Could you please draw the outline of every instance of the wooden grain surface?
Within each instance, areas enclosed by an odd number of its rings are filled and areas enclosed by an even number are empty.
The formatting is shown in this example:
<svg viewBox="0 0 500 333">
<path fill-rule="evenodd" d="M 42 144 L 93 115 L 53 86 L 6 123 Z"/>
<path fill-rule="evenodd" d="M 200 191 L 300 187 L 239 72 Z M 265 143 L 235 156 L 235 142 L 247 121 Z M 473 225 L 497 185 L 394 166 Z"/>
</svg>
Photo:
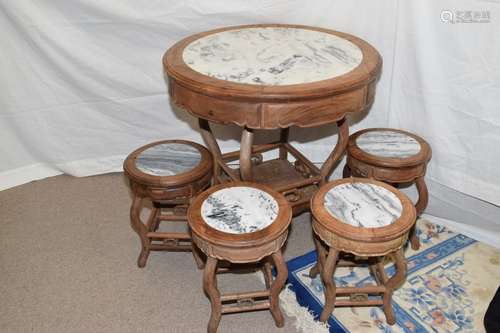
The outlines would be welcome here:
<svg viewBox="0 0 500 333">
<path fill-rule="evenodd" d="M 227 124 L 231 123 L 255 129 L 265 129 L 284 128 L 294 125 L 304 127 L 316 126 L 340 120 L 348 113 L 361 111 L 369 107 L 373 102 L 376 81 L 381 74 L 382 59 L 375 48 L 360 38 L 344 33 L 323 28 L 295 25 L 270 24 L 266 25 L 253 25 L 229 27 L 204 32 L 190 36 L 178 42 L 167 51 L 163 58 L 163 65 L 168 78 L 171 101 L 195 116 L 217 123 Z M 307 29 L 332 34 L 350 41 L 359 47 L 363 55 L 361 64 L 348 73 L 329 79 L 309 83 L 277 86 L 236 83 L 210 77 L 195 71 L 185 64 L 182 56 L 185 47 L 195 40 L 211 34 L 234 29 L 253 28 L 255 27 L 283 27 Z"/>
</svg>

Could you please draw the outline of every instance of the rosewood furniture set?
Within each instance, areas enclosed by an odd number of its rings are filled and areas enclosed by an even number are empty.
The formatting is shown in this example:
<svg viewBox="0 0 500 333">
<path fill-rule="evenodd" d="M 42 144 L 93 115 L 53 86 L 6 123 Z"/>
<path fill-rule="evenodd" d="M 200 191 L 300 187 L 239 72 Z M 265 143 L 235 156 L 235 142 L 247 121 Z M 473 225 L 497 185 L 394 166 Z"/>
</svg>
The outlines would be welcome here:
<svg viewBox="0 0 500 333">
<path fill-rule="evenodd" d="M 389 129 L 364 130 L 349 136 L 346 115 L 367 109 L 373 102 L 376 82 L 380 74 L 382 61 L 377 51 L 365 41 L 351 35 L 321 28 L 286 25 L 253 25 L 220 29 L 202 33 L 183 39 L 168 50 L 163 59 L 172 102 L 198 117 L 202 135 L 210 151 L 196 143 L 180 140 L 160 141 L 141 147 L 128 156 L 124 164 L 125 174 L 129 177 L 134 197 L 131 209 L 131 223 L 143 243 L 137 265 L 144 267 L 150 250 L 192 250 L 198 267 L 204 268 L 203 287 L 210 299 L 213 308 L 207 331 L 216 332 L 222 314 L 263 309 L 269 309 L 278 327 L 283 326 L 283 317 L 279 308 L 279 295 L 288 273 L 281 253 L 292 215 L 311 209 L 318 263 L 310 270 L 311 277 L 320 274 L 325 287 L 325 306 L 320 319 L 326 321 L 335 306 L 382 305 L 389 324 L 395 323 L 390 303 L 393 290 L 404 278 L 406 266 L 402 248 L 416 220 L 427 204 L 427 192 L 424 180 L 426 164 L 431 154 L 429 144 L 412 133 Z M 339 140 L 320 169 L 288 142 L 289 126 L 310 127 L 336 122 Z M 221 260 L 235 265 L 253 263 L 262 267 L 266 283 L 266 290 L 221 295 L 217 287 L 216 273 L 226 270 L 218 265 Z M 351 287 L 336 288 L 333 278 L 335 266 L 368 264 L 378 284 L 361 288 Z M 242 128 L 240 151 L 222 153 L 210 127 L 211 122 L 221 124 L 236 124 Z M 254 144 L 254 131 L 259 129 L 280 129 L 280 141 L 266 144 Z M 402 182 L 415 182 L 420 196 L 416 206 L 401 192 L 391 186 Z M 188 221 L 190 232 L 177 233 L 158 231 L 161 221 Z M 345 179 L 328 183 L 328 177 L 347 149 L 347 164 L 344 170 Z M 390 279 L 386 276 L 382 262 L 384 255 L 394 256 L 396 272 Z M 148 220 L 143 222 L 140 215 L 143 198 L 149 198 L 153 205 Z M 419 245 L 413 230 L 411 240 L 413 248 Z M 273 264 L 276 268 L 276 278 L 270 273 Z M 229 166 L 239 160 L 239 169 Z M 270 153 L 276 158 L 264 159 Z M 377 300 L 366 295 L 379 295 Z"/>
</svg>

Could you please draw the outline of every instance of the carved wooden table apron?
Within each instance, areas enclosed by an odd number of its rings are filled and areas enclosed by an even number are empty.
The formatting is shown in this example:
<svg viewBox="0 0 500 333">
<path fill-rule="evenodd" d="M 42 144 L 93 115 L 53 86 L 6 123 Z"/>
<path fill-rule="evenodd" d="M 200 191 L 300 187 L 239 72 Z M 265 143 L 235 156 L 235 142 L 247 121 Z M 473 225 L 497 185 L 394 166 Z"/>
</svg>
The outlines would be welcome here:
<svg viewBox="0 0 500 333">
<path fill-rule="evenodd" d="M 315 27 L 290 25 L 250 25 L 224 28 L 201 33 L 183 39 L 169 49 L 163 57 L 163 62 L 169 83 L 169 92 L 172 102 L 199 118 L 201 133 L 213 155 L 215 164 L 214 171 L 215 182 L 238 180 L 252 181 L 267 184 L 285 195 L 290 202 L 295 213 L 308 208 L 309 200 L 320 184 L 325 182 L 345 150 L 348 142 L 348 126 L 345 115 L 367 109 L 373 102 L 376 82 L 381 72 L 382 60 L 378 52 L 366 42 L 352 35 Z M 289 126 L 311 127 L 335 122 L 339 129 L 337 143 L 321 168 L 317 167 L 288 142 Z M 210 128 L 210 122 L 221 124 L 234 124 L 243 127 L 240 150 L 223 154 Z M 280 140 L 274 143 L 253 145 L 255 129 L 281 129 Z M 279 149 L 279 158 L 262 161 L 262 153 Z M 240 169 L 229 168 L 228 163 L 239 160 Z"/>
</svg>

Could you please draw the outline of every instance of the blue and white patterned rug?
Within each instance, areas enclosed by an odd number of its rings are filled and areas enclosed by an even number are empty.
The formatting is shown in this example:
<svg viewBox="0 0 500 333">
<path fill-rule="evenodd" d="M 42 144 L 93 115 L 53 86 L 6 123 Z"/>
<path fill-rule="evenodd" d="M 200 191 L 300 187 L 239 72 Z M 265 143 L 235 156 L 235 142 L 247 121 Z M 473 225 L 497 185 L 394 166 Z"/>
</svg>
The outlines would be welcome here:
<svg viewBox="0 0 500 333">
<path fill-rule="evenodd" d="M 424 220 L 418 220 L 417 231 L 421 244 L 420 250 L 415 252 L 410 248 L 406 249 L 405 254 L 408 261 L 408 272 L 406 282 L 395 291 L 393 298 L 393 308 L 398 322 L 392 326 L 387 325 L 382 310 L 378 307 L 340 307 L 335 309 L 328 322 L 330 332 L 484 332 L 483 319 L 487 307 L 500 283 L 500 251 L 492 247 Z M 317 320 L 324 303 L 323 286 L 319 276 L 312 280 L 308 275 L 310 268 L 316 263 L 316 251 L 301 256 L 288 261 L 290 290 L 294 291 L 299 305 L 308 308 Z M 351 285 L 360 286 L 366 283 L 373 283 L 373 279 L 366 268 L 343 268 L 336 269 L 335 278 L 337 286 Z M 386 272 L 390 276 L 395 272 L 391 262 L 386 264 Z"/>
</svg>

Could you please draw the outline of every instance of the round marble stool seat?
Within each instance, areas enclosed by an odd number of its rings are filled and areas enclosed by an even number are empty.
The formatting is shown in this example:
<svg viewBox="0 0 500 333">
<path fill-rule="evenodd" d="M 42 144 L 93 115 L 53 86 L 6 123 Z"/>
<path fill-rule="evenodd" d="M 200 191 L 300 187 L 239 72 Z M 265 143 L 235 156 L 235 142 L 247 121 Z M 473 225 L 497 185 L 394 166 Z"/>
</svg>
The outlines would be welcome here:
<svg viewBox="0 0 500 333">
<path fill-rule="evenodd" d="M 417 216 L 421 214 L 428 204 L 428 191 L 424 180 L 427 164 L 431 157 L 431 148 L 425 140 L 415 134 L 400 130 L 384 128 L 373 128 L 359 131 L 350 136 L 347 149 L 347 162 L 344 168 L 344 178 L 351 176 L 373 178 L 393 185 L 404 183 L 416 184 L 419 197 L 415 205 Z M 415 250 L 419 249 L 419 241 L 413 226 L 410 236 L 411 247 Z"/>
<path fill-rule="evenodd" d="M 322 186 L 311 200 L 312 224 L 318 256 L 317 264 L 310 270 L 310 276 L 315 277 L 319 272 L 324 285 L 325 305 L 319 320 L 326 322 L 331 314 L 335 306 L 371 306 L 382 305 L 388 324 L 394 324 L 395 320 L 391 305 L 393 289 L 402 282 L 406 275 L 406 264 L 402 247 L 408 238 L 408 234 L 416 219 L 415 209 L 411 201 L 401 192 L 382 182 L 365 178 L 346 178 L 328 183 Z M 359 287 L 336 287 L 333 277 L 337 266 L 352 266 L 368 264 L 376 283 Z M 396 272 L 389 280 L 386 276 L 382 261 L 384 256 L 391 254 L 395 258 Z M 368 298 L 368 295 L 382 296 Z M 343 259 L 348 257 L 352 257 L 349 261 Z"/>
<path fill-rule="evenodd" d="M 138 259 L 138 267 L 144 267 L 151 250 L 191 251 L 192 247 L 190 235 L 187 231 L 187 224 L 185 232 L 162 232 L 158 231 L 161 221 L 187 222 L 187 208 L 194 196 L 205 189 L 210 185 L 213 166 L 212 157 L 208 150 L 199 144 L 182 140 L 166 140 L 149 144 L 139 148 L 130 154 L 124 161 L 124 174 L 129 178 L 133 195 L 133 201 L 130 212 L 132 226 L 139 236 L 142 244 L 142 249 Z M 141 212 L 143 208 L 143 201 L 146 197 L 152 201 L 152 207 L 149 217 L 145 223 L 141 219 Z M 203 262 L 194 250 L 193 253 L 198 266 L 202 268 Z"/>
<path fill-rule="evenodd" d="M 287 236 L 292 214 L 292 210 L 284 196 L 264 185 L 246 182 L 236 182 L 217 185 L 198 195 L 189 208 L 188 213 L 188 220 L 192 233 L 192 240 L 207 257 L 203 279 L 203 287 L 210 299 L 212 310 L 207 332 L 216 332 L 222 314 L 265 309 L 269 309 L 278 327 L 284 326 L 284 319 L 279 307 L 279 294 L 287 278 L 288 273 L 281 251 Z M 218 262 L 223 260 L 233 264 L 255 263 L 262 266 L 266 283 L 266 290 L 242 292 L 221 295 L 217 287 L 216 277 Z M 277 274 L 274 280 L 271 272 L 271 260 L 276 267 Z"/>
</svg>

